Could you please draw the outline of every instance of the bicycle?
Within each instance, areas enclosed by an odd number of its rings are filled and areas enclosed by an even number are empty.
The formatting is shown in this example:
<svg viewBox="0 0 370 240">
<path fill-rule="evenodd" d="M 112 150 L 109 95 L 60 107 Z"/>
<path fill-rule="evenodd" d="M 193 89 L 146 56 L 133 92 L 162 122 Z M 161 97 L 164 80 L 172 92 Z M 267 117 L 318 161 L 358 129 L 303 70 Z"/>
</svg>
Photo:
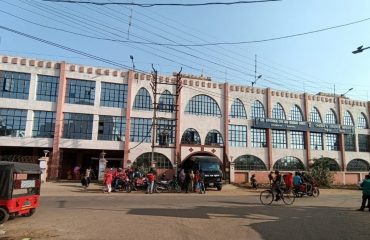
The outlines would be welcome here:
<svg viewBox="0 0 370 240">
<path fill-rule="evenodd" d="M 286 205 L 290 205 L 294 203 L 295 199 L 295 196 L 290 188 L 285 190 L 281 190 L 283 191 L 277 196 L 277 201 L 282 200 Z M 276 193 L 272 189 L 268 189 L 261 192 L 260 197 L 260 202 L 264 205 L 269 205 L 273 202 L 276 197 Z"/>
</svg>

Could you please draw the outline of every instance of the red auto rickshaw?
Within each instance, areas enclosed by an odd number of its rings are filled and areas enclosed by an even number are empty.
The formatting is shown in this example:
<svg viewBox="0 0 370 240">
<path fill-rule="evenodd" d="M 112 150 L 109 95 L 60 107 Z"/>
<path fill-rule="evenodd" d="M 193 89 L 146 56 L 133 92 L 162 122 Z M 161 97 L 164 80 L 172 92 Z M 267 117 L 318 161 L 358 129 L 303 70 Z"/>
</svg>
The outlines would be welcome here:
<svg viewBox="0 0 370 240">
<path fill-rule="evenodd" d="M 37 207 L 39 207 L 39 201 L 41 181 L 41 171 L 38 164 L 12 162 L 0 161 L 0 224 L 1 224 L 7 221 L 9 217 L 14 217 L 19 215 L 28 217 L 33 215 Z"/>
</svg>

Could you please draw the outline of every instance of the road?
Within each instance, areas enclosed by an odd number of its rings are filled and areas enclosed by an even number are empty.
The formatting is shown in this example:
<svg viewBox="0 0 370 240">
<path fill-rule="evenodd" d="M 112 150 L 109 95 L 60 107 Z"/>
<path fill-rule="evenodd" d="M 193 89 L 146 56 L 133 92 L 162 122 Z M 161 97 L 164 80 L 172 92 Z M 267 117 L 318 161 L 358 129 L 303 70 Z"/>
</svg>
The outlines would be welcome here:
<svg viewBox="0 0 370 240">
<path fill-rule="evenodd" d="M 100 187 L 96 185 L 85 191 L 76 183 L 46 183 L 43 189 L 41 201 L 41 206 L 31 218 L 20 217 L 10 220 L 0 227 L 0 239 L 21 239 L 25 238 L 38 239 L 81 239 L 132 239 L 136 240 L 147 239 L 159 239 L 163 240 L 186 239 L 192 240 L 203 239 L 207 240 L 259 239 L 316 239 L 369 239 L 370 235 L 368 228 L 370 212 L 357 212 L 361 199 L 361 192 L 353 190 L 322 190 L 319 198 L 300 198 L 291 206 L 286 206 L 281 202 L 274 203 L 270 206 L 264 206 L 259 203 L 258 191 L 240 189 L 230 185 L 225 187 L 222 192 L 210 191 L 205 194 L 166 193 L 149 195 L 142 193 L 120 193 L 102 194 Z"/>
</svg>

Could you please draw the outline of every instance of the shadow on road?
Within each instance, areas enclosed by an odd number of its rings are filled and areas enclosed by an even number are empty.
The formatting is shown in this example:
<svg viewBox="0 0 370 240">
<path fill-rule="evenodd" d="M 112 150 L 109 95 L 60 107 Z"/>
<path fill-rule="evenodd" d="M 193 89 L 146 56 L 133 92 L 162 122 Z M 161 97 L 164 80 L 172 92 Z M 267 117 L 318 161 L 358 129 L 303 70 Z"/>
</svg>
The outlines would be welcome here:
<svg viewBox="0 0 370 240">
<path fill-rule="evenodd" d="M 290 206 L 279 205 L 265 206 L 254 204 L 247 204 L 235 202 L 224 202 L 235 206 L 224 206 L 220 207 L 204 206 L 200 206 L 193 208 L 174 209 L 164 208 L 138 208 L 129 210 L 127 214 L 147 216 L 176 217 L 174 218 L 193 218 L 206 219 L 225 218 L 225 222 L 233 218 L 238 219 L 248 219 L 250 224 L 244 226 L 250 226 L 261 235 L 263 239 L 360 239 L 369 239 L 369 235 L 367 225 L 370 214 L 369 212 L 357 212 L 346 208 L 326 207 L 312 207 Z M 350 223 L 351 227 L 347 227 Z M 302 233 L 305 233 L 303 237 Z"/>
</svg>

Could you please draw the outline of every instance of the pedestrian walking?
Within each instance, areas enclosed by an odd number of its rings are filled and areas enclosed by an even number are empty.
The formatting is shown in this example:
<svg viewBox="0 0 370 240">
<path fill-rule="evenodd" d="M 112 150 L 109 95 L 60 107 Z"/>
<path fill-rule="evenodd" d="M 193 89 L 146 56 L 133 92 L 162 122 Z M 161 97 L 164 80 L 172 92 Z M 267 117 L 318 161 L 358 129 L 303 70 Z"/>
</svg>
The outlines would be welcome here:
<svg viewBox="0 0 370 240">
<path fill-rule="evenodd" d="M 104 182 L 105 188 L 109 194 L 112 190 L 112 186 L 113 176 L 113 169 L 108 169 L 105 174 L 104 177 Z M 103 191 L 104 193 L 104 188 Z"/>
<path fill-rule="evenodd" d="M 362 194 L 362 202 L 361 207 L 357 210 L 360 211 L 364 211 L 366 204 L 367 201 L 367 209 L 368 207 L 370 212 L 370 175 L 366 175 L 364 180 L 361 184 L 363 196 Z"/>
</svg>

